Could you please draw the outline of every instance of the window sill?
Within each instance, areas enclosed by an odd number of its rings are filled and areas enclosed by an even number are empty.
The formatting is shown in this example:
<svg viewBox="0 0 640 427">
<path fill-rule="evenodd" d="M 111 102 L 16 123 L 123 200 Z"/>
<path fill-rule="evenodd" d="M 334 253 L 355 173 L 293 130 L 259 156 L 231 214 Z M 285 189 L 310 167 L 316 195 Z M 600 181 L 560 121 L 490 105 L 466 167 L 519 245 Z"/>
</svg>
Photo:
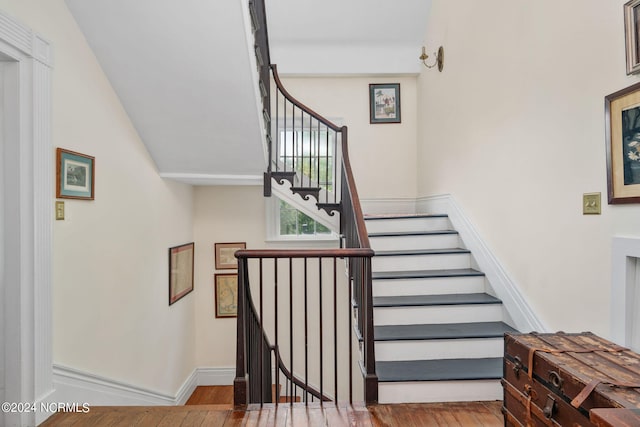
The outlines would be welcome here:
<svg viewBox="0 0 640 427">
<path fill-rule="evenodd" d="M 320 236 L 315 235 L 305 236 L 286 236 L 270 237 L 265 241 L 269 246 L 286 247 L 308 247 L 333 248 L 339 247 L 340 241 L 340 237 L 336 234 L 330 234 L 332 235 Z"/>
</svg>

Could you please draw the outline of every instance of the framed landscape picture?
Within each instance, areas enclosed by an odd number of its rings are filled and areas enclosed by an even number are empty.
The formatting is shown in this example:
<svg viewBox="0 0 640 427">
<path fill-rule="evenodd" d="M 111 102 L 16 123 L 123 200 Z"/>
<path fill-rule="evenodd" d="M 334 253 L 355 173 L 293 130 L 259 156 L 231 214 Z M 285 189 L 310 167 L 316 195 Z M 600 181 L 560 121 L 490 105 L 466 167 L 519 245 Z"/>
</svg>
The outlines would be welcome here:
<svg viewBox="0 0 640 427">
<path fill-rule="evenodd" d="M 71 151 L 60 148 L 56 149 L 56 197 L 60 198 L 94 200 L 95 174 L 95 161 L 94 157 Z"/>
<path fill-rule="evenodd" d="M 401 123 L 400 83 L 392 83 L 390 84 L 369 84 L 370 123 Z"/>
<path fill-rule="evenodd" d="M 215 318 L 233 317 L 237 317 L 238 274 L 215 274 Z"/>
<path fill-rule="evenodd" d="M 171 305 L 189 293 L 194 290 L 194 243 L 189 243 L 174 247 L 169 249 L 169 305 Z"/>
<path fill-rule="evenodd" d="M 221 270 L 231 269 L 236 270 L 237 268 L 237 260 L 234 255 L 236 251 L 246 249 L 246 242 L 240 242 L 238 243 L 215 243 L 214 247 L 215 257 L 215 268 Z"/>
<path fill-rule="evenodd" d="M 609 204 L 633 203 L 640 203 L 640 82 L 605 97 L 605 128 L 607 168 L 608 198 Z"/>
</svg>

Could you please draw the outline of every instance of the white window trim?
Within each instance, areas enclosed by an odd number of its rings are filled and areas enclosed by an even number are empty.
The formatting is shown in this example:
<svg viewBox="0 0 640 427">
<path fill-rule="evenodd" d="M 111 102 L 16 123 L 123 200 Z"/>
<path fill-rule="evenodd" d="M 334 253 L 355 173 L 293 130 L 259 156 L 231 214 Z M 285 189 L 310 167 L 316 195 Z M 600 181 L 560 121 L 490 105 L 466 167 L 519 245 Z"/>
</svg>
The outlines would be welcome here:
<svg viewBox="0 0 640 427">
<path fill-rule="evenodd" d="M 327 247 L 335 247 L 339 244 L 340 238 L 338 234 L 333 232 L 329 234 L 299 235 L 280 235 L 280 227 L 279 204 L 280 198 L 273 194 L 271 197 L 265 198 L 266 224 L 266 242 L 272 244 L 284 244 L 298 246 L 310 246 L 308 245 Z"/>
</svg>

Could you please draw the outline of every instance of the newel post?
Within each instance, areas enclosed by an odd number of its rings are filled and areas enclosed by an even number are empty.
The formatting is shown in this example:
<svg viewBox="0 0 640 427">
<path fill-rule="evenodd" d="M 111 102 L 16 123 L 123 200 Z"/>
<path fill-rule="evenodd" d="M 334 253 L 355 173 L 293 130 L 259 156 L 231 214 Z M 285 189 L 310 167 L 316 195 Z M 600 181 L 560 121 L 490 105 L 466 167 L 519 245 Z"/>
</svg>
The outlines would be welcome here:
<svg viewBox="0 0 640 427">
<path fill-rule="evenodd" d="M 365 368 L 366 372 L 364 382 L 365 404 L 376 404 L 378 401 L 378 378 L 376 373 L 375 360 L 375 352 L 373 311 L 372 294 L 372 258 L 369 256 L 364 259 L 362 280 L 365 282 L 364 290 L 365 298 L 364 306 L 366 306 L 364 324 L 365 322 Z"/>
<path fill-rule="evenodd" d="M 234 380 L 234 406 L 243 406 L 247 405 L 248 387 L 248 381 L 246 369 L 246 342 L 245 338 L 246 330 L 246 318 L 245 313 L 246 309 L 245 305 L 246 301 L 245 285 L 246 281 L 245 277 L 248 271 L 247 265 L 248 263 L 246 258 L 238 258 L 238 286 L 237 327 L 236 376 Z"/>
</svg>

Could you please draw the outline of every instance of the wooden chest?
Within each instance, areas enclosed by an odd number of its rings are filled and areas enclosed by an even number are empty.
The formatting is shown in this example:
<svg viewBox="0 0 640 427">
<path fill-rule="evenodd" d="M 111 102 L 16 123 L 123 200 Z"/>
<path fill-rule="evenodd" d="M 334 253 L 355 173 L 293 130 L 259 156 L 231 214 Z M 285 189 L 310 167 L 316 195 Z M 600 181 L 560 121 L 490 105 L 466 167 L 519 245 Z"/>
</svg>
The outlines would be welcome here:
<svg viewBox="0 0 640 427">
<path fill-rule="evenodd" d="M 596 426 L 590 419 L 589 411 L 593 408 L 640 408 L 640 355 L 588 332 L 577 334 L 558 333 L 554 334 L 505 334 L 503 379 L 504 399 L 505 426 Z"/>
</svg>

